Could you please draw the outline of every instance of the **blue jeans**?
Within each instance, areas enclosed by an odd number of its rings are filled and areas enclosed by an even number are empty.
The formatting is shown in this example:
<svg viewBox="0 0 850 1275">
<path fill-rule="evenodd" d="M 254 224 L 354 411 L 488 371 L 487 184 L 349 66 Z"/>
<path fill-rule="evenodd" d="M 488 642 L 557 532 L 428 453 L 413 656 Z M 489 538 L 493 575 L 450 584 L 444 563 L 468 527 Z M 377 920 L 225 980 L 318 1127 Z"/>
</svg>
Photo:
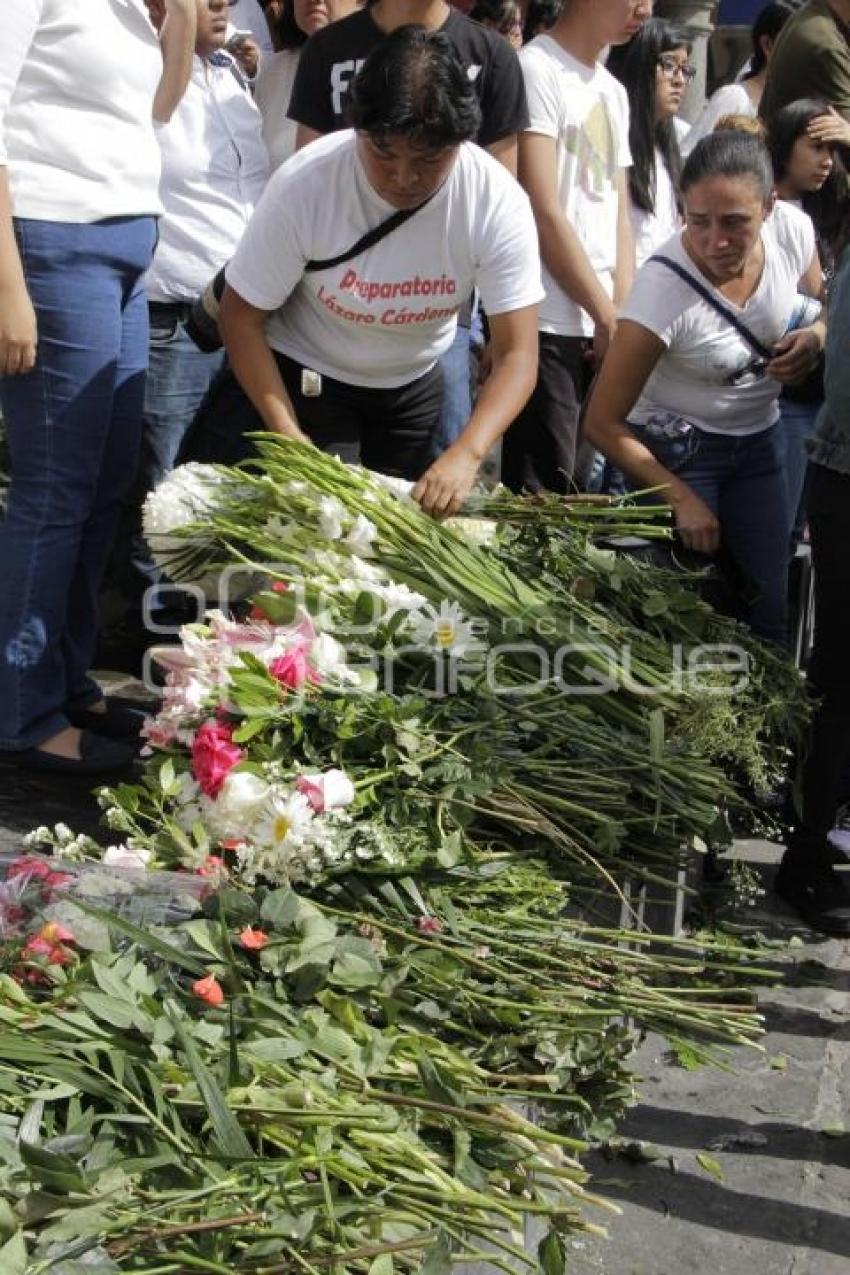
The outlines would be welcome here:
<svg viewBox="0 0 850 1275">
<path fill-rule="evenodd" d="M 806 440 L 813 435 L 816 417 L 821 406 L 820 402 L 801 402 L 782 396 L 779 401 L 780 418 L 776 428 L 785 477 L 788 505 L 791 522 L 792 555 L 801 536 L 805 515 L 805 493 L 808 464 Z"/>
<path fill-rule="evenodd" d="M 455 441 L 468 423 L 472 408 L 470 356 L 471 344 L 470 328 L 458 325 L 453 343 L 438 361 L 443 377 L 443 404 L 439 421 L 432 443 L 433 458 L 437 457 Z"/>
<path fill-rule="evenodd" d="M 127 514 L 133 520 L 132 565 L 142 578 L 139 583 L 158 583 L 163 576 L 155 565 L 139 528 L 139 511 L 145 498 L 174 467 L 181 444 L 214 377 L 224 364 L 224 351 L 204 352 L 198 349 L 185 330 L 185 316 L 180 313 L 180 306 L 170 309 L 153 305 L 150 309 L 150 334 L 149 365 L 145 391 L 143 429 L 138 473 L 132 508 Z"/>
<path fill-rule="evenodd" d="M 100 697 L 100 689 L 88 675 L 96 640 L 96 599 L 124 497 L 135 472 L 141 426 L 148 339 L 147 305 L 141 281 L 152 255 L 156 231 L 153 217 L 137 217 L 82 224 L 17 219 L 15 229 L 28 290 L 36 311 L 39 343 L 36 365 L 31 373 L 0 379 L 0 399 L 8 434 L 12 475 L 6 519 L 0 528 L 0 748 L 18 750 L 37 745 L 69 725 L 64 709 L 88 706 Z"/>
<path fill-rule="evenodd" d="M 630 422 L 630 428 L 668 470 L 675 474 L 697 494 L 718 518 L 724 546 L 755 587 L 758 596 L 741 607 L 747 623 L 757 634 L 781 645 L 787 645 L 787 581 L 789 520 L 785 480 L 776 426 L 744 437 L 714 434 L 694 427 L 680 437 L 669 439 L 649 436 L 645 428 Z"/>
</svg>

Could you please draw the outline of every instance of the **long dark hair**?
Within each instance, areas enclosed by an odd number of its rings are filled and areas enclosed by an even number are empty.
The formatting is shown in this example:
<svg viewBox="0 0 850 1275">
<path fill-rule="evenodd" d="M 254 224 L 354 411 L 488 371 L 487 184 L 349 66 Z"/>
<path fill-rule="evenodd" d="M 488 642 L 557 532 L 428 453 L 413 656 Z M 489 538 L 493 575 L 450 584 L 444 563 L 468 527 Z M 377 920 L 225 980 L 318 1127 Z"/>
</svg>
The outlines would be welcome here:
<svg viewBox="0 0 850 1275">
<path fill-rule="evenodd" d="M 636 207 L 646 212 L 654 212 L 657 188 L 656 175 L 656 147 L 660 153 L 674 187 L 678 186 L 682 160 L 673 119 L 655 121 L 655 105 L 658 61 L 662 54 L 682 48 L 690 51 L 691 41 L 689 36 L 663 19 L 653 18 L 648 20 L 629 43 L 613 48 L 607 66 L 626 88 L 630 106 L 629 140 L 632 162 L 628 179 L 631 198 Z"/>
<path fill-rule="evenodd" d="M 823 255 L 833 259 L 837 250 L 846 240 L 848 219 L 847 194 L 848 176 L 838 148 L 834 146 L 832 171 L 820 190 L 803 193 L 801 203 L 814 223 Z M 828 105 L 825 101 L 813 98 L 797 99 L 778 110 L 767 120 L 767 140 L 777 183 L 786 176 L 795 142 L 804 135 L 813 120 L 827 113 Z"/>
<path fill-rule="evenodd" d="M 757 76 L 765 67 L 767 58 L 761 43 L 762 37 L 768 37 L 771 41 L 775 40 L 789 18 L 800 8 L 800 4 L 789 0 L 772 0 L 758 14 L 753 23 L 751 30 L 752 55 L 749 67 L 743 78 L 748 79 Z"/>
<path fill-rule="evenodd" d="M 283 0 L 282 6 L 275 23 L 273 32 L 275 48 L 278 51 L 300 49 L 306 42 L 309 37 L 298 25 L 295 16 L 295 9 L 294 0 Z"/>
</svg>

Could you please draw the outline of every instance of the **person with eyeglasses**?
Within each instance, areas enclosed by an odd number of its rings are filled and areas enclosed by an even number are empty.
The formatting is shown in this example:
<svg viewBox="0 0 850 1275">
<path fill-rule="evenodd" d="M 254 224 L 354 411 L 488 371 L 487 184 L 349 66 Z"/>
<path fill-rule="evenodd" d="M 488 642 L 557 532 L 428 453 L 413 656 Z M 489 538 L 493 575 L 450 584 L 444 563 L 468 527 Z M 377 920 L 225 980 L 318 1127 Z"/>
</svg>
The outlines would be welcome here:
<svg viewBox="0 0 850 1275">
<path fill-rule="evenodd" d="M 653 18 L 648 21 L 629 43 L 613 50 L 606 65 L 625 87 L 630 103 L 629 145 L 633 161 L 628 176 L 630 214 L 635 243 L 636 266 L 640 267 L 653 251 L 676 231 L 681 223 L 678 184 L 682 164 L 677 116 L 686 85 L 695 77 L 696 69 L 689 61 L 691 46 L 689 38 L 663 19 Z"/>
<path fill-rule="evenodd" d="M 755 118 L 759 113 L 762 97 L 768 81 L 768 69 L 779 34 L 799 6 L 791 0 L 773 0 L 758 13 L 751 30 L 752 55 L 748 69 L 739 81 L 721 86 L 709 99 L 682 144 L 683 154 L 687 155 L 700 139 L 713 131 L 718 121 L 725 115 L 746 115 Z"/>
</svg>

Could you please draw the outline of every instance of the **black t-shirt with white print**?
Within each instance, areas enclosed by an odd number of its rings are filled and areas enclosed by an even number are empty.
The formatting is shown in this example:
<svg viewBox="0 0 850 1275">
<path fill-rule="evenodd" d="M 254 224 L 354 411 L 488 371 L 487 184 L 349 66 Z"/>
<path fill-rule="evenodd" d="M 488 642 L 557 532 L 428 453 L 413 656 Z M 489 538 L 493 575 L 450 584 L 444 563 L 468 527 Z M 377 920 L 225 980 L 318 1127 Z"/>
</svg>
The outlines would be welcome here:
<svg viewBox="0 0 850 1275">
<path fill-rule="evenodd" d="M 323 135 L 346 127 L 345 110 L 348 102 L 351 82 L 367 57 L 386 37 L 366 8 L 316 31 L 303 47 L 293 88 L 288 114 L 291 119 Z M 440 30 L 448 37 L 476 88 L 482 112 L 482 121 L 477 143 L 486 146 L 525 129 L 529 121 L 522 75 L 516 53 L 504 38 L 488 30 L 453 8 Z"/>
</svg>

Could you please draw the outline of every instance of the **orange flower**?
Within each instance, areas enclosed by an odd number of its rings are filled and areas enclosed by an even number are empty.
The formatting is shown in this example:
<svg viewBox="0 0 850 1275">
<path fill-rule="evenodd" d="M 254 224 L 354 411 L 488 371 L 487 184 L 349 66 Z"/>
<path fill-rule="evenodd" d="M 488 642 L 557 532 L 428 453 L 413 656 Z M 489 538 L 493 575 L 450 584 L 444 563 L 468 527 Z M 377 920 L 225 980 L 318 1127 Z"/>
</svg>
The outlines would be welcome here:
<svg viewBox="0 0 850 1275">
<path fill-rule="evenodd" d="M 224 994 L 221 986 L 212 974 L 194 982 L 192 986 L 193 993 L 208 1004 L 214 1007 L 220 1006 L 224 1000 Z"/>
<path fill-rule="evenodd" d="M 259 929 L 254 929 L 250 927 L 246 927 L 239 935 L 239 940 L 242 947 L 251 951 L 258 951 L 265 947 L 269 940 L 269 935 Z"/>
</svg>

